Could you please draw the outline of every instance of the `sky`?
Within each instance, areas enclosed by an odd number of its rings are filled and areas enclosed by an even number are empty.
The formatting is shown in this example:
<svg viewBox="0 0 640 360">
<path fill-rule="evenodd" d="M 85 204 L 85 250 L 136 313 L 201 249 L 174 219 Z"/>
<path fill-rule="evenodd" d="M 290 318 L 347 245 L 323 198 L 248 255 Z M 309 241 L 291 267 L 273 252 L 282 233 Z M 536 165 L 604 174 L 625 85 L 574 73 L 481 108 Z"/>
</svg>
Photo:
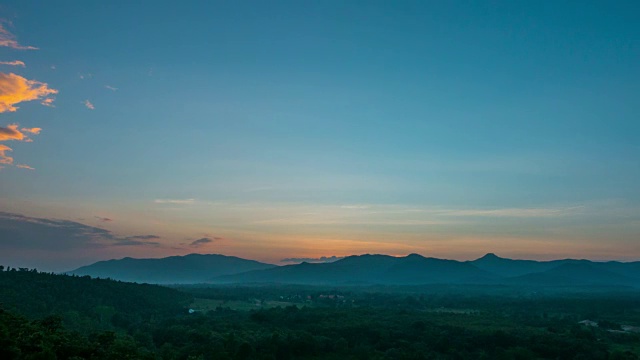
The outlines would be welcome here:
<svg viewBox="0 0 640 360">
<path fill-rule="evenodd" d="M 465 260 L 491 252 L 507 257 L 533 259 L 586 258 L 596 260 L 640 261 L 640 2 L 629 1 L 304 1 L 230 1 L 42 2 L 2 1 L 0 16 L 0 264 L 60 272 L 100 260 L 125 257 L 159 257 L 197 253 L 220 253 L 274 263 L 366 253 L 410 254 Z"/>
</svg>

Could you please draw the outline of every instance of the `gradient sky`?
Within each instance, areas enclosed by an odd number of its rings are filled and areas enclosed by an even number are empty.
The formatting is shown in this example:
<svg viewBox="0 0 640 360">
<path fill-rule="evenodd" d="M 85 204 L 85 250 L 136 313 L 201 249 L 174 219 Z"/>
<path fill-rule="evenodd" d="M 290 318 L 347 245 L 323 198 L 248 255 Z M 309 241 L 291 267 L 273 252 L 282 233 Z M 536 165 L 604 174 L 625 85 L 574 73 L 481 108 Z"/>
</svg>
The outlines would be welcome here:
<svg viewBox="0 0 640 360">
<path fill-rule="evenodd" d="M 640 3 L 636 1 L 234 1 L 39 2 L 3 1 L 0 15 L 0 264 L 59 271 L 112 257 L 155 257 L 192 253 L 220 253 L 276 263 L 285 258 L 377 253 L 471 259 L 490 252 L 513 257 L 538 259 L 569 258 L 640 260 Z"/>
</svg>

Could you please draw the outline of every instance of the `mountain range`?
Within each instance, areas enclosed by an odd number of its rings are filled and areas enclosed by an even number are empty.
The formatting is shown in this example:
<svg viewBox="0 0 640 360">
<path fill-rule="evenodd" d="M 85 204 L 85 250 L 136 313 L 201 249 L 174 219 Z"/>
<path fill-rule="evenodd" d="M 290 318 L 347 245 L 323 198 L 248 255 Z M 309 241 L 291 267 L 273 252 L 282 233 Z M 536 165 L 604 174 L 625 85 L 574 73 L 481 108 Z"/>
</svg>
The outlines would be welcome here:
<svg viewBox="0 0 640 360">
<path fill-rule="evenodd" d="M 548 261 L 518 260 L 503 258 L 491 253 L 472 261 L 461 261 L 441 259 L 414 254 L 403 257 L 384 255 L 353 255 L 331 263 L 303 263 L 292 265 L 278 266 L 230 256 L 193 254 L 184 256 L 175 256 L 159 259 L 136 259 L 128 258 L 98 262 L 69 272 L 71 274 L 115 279 L 125 281 L 165 284 L 210 283 L 226 284 L 241 283 L 303 284 L 308 285 L 407 285 L 442 284 L 576 286 L 621 286 L 640 287 L 640 262 L 602 262 L 568 259 Z"/>
<path fill-rule="evenodd" d="M 165 284 L 188 284 L 209 282 L 213 278 L 226 275 L 242 273 L 249 271 L 268 269 L 276 266 L 256 261 L 236 257 L 213 254 L 192 254 L 184 256 L 174 256 L 156 259 L 138 259 L 127 257 L 122 259 L 102 261 L 67 272 L 67 273 L 81 276 L 88 275 L 92 277 L 107 278 L 130 282 Z"/>
</svg>

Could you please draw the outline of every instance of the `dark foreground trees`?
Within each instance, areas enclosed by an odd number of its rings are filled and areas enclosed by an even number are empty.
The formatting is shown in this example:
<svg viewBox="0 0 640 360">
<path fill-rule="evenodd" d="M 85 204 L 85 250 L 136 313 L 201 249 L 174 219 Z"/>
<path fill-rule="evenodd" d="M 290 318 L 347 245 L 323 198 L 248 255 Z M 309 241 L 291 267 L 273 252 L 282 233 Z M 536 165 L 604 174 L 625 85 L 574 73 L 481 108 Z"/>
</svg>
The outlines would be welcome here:
<svg viewBox="0 0 640 360">
<path fill-rule="evenodd" d="M 162 287 L 39 273 L 25 270 L 0 273 L 0 351 L 0 359 L 266 359 L 486 359 L 637 359 L 640 352 L 640 334 L 618 330 L 621 324 L 640 322 L 640 304 L 637 293 L 594 295 L 555 295 L 546 297 L 469 295 L 417 290 L 412 294 L 361 290 L 328 291 L 316 288 L 242 288 L 228 287 L 197 290 L 193 293 L 214 302 L 222 294 L 221 305 L 211 310 L 188 314 L 191 294 Z M 577 323 L 587 317 L 601 322 L 600 328 Z M 252 305 L 253 309 L 231 309 L 235 305 Z M 278 299 L 277 306 L 269 307 L 270 299 Z M 290 299 L 289 305 L 281 299 Z"/>
</svg>

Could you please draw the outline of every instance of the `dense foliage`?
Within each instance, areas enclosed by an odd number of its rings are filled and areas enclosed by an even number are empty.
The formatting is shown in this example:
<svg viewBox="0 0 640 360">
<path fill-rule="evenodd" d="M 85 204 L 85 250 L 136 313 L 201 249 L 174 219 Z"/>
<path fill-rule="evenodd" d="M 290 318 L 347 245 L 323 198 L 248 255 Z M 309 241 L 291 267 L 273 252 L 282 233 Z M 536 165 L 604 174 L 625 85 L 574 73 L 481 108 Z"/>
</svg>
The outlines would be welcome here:
<svg viewBox="0 0 640 360">
<path fill-rule="evenodd" d="M 141 324 L 166 316 L 173 316 L 182 313 L 191 300 L 192 296 L 172 289 L 155 285 L 127 283 L 105 279 L 93 279 L 88 276 L 69 276 L 38 272 L 35 270 L 11 268 L 0 272 L 0 301 L 7 310 L 16 310 L 32 318 L 40 318 L 52 315 L 61 316 L 66 326 L 81 331 L 89 331 L 97 329 L 112 329 L 114 325 Z"/>
<path fill-rule="evenodd" d="M 0 301 L 4 303 L 0 313 L 0 359 L 339 359 L 637 359 L 640 352 L 640 333 L 623 330 L 622 325 L 639 325 L 640 319 L 640 296 L 637 292 L 603 293 L 569 292 L 544 294 L 537 291 L 514 291 L 509 296 L 504 288 L 498 289 L 496 294 L 438 288 L 385 289 L 373 288 L 348 288 L 328 289 L 290 286 L 236 287 L 182 287 L 178 290 L 154 286 L 40 273 L 25 270 L 0 272 Z M 578 323 L 587 319 L 598 322 L 598 327 Z M 186 301 L 196 297 L 190 304 L 196 312 L 189 314 Z"/>
<path fill-rule="evenodd" d="M 67 330 L 63 327 L 61 317 L 51 316 L 38 320 L 30 321 L 23 317 L 4 310 L 0 308 L 0 359 L 7 359 L 153 359 L 157 357 L 148 349 L 140 346 L 139 342 L 130 336 L 115 333 L 111 331 L 96 332 L 89 335 Z"/>
</svg>

